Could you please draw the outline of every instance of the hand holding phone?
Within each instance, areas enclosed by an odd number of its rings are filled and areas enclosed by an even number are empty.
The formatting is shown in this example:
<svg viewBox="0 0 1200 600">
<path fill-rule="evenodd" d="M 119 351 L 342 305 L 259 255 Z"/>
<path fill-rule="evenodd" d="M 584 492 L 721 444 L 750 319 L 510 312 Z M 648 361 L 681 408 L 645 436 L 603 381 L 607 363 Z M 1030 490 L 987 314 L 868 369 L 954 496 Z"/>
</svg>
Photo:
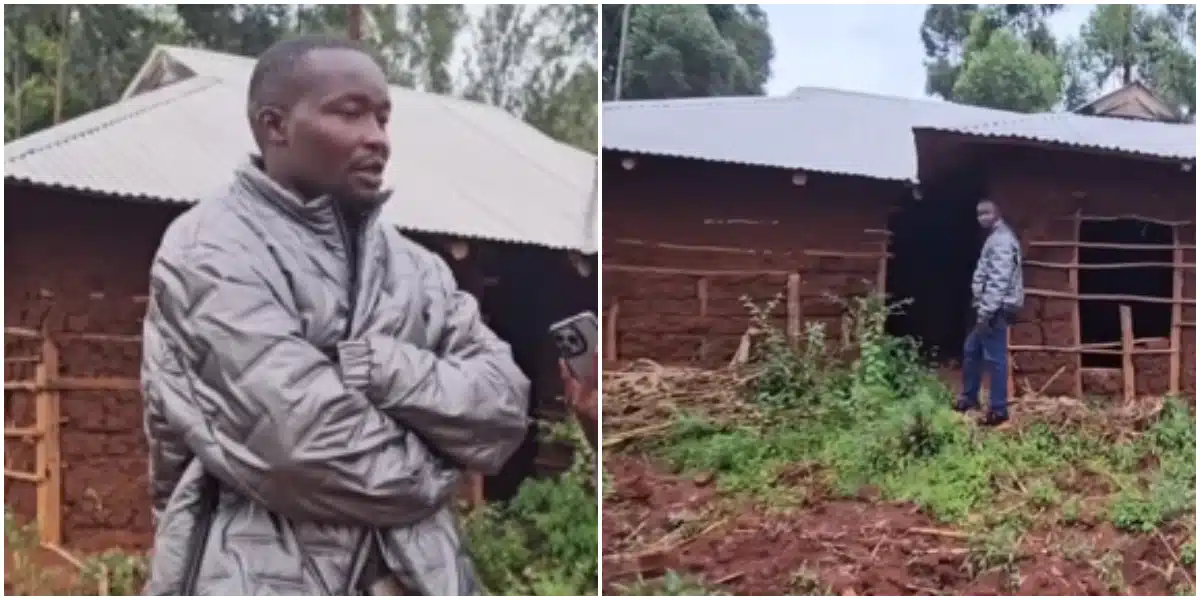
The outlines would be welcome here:
<svg viewBox="0 0 1200 600">
<path fill-rule="evenodd" d="M 598 365 L 597 342 L 598 326 L 595 316 L 590 313 L 584 313 L 552 325 L 550 329 L 552 338 L 560 354 L 560 375 L 563 382 L 565 399 L 583 429 L 590 445 L 595 449 L 598 443 Z"/>
<path fill-rule="evenodd" d="M 584 312 L 553 324 L 549 330 L 553 341 L 572 376 L 585 385 L 596 383 L 597 367 L 596 361 L 598 337 L 598 324 L 596 316 L 590 312 Z"/>
</svg>

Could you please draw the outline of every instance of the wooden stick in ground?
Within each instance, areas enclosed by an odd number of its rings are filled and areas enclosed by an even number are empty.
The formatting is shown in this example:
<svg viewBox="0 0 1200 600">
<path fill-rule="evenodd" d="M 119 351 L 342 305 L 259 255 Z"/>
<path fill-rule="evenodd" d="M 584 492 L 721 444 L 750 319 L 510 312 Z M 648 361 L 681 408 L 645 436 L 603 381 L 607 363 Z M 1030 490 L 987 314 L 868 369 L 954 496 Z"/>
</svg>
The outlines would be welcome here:
<svg viewBox="0 0 1200 600">
<path fill-rule="evenodd" d="M 709 278 L 702 277 L 697 280 L 697 297 L 699 304 L 699 314 L 702 319 L 708 317 L 709 291 Z M 701 362 L 707 361 L 708 347 L 708 342 L 707 337 L 701 339 L 699 352 Z"/>
<path fill-rule="evenodd" d="M 969 535 L 965 533 L 956 531 L 930 528 L 920 527 L 912 527 L 907 530 L 912 533 L 928 535 L 953 539 L 969 539 Z"/>
<path fill-rule="evenodd" d="M 1073 357 L 1074 367 L 1073 390 L 1075 398 L 1083 398 L 1083 380 L 1082 353 L 1076 352 Z M 1079 264 L 1080 250 L 1077 246 L 1072 249 L 1072 267 L 1068 274 L 1068 284 L 1072 294 L 1079 294 Z M 1077 297 L 1072 308 L 1072 329 L 1073 343 L 1079 347 L 1083 344 L 1081 332 L 1081 302 Z M 1073 235 L 1076 240 L 1080 239 L 1082 218 L 1081 210 L 1077 209 L 1073 215 Z"/>
<path fill-rule="evenodd" d="M 623 444 L 637 438 L 668 429 L 672 426 L 672 422 L 660 423 L 638 428 L 617 434 L 605 436 L 601 447 L 608 448 Z"/>
<path fill-rule="evenodd" d="M 1157 531 L 1156 536 L 1167 551 L 1175 563 L 1180 567 L 1182 572 L 1189 583 L 1194 585 L 1192 577 L 1187 566 L 1183 564 L 1178 555 L 1167 540 L 1166 540 L 1161 531 Z"/>
<path fill-rule="evenodd" d="M 797 346 L 799 342 L 801 317 L 800 312 L 800 278 L 799 274 L 793 273 L 788 276 L 787 285 L 787 317 L 786 332 L 789 344 L 793 347 Z"/>
<path fill-rule="evenodd" d="M 1133 331 L 1131 307 L 1127 305 L 1120 305 L 1119 307 L 1122 341 L 1122 359 L 1123 397 L 1126 403 L 1132 402 L 1136 395 L 1134 366 L 1133 361 Z"/>
<path fill-rule="evenodd" d="M 1173 230 L 1173 240 L 1174 244 L 1173 257 L 1173 299 L 1170 336 L 1170 347 L 1171 351 L 1169 367 L 1169 385 L 1168 392 L 1172 397 L 1179 394 L 1182 365 L 1181 353 L 1182 341 L 1181 335 L 1182 307 L 1181 301 L 1183 296 L 1184 281 L 1183 264 L 1183 251 L 1180 245 L 1180 232 L 1177 225 Z"/>
<path fill-rule="evenodd" d="M 1035 397 L 1040 397 L 1045 391 L 1066 369 L 1066 365 L 1062 365 L 1034 394 Z"/>
<path fill-rule="evenodd" d="M 610 361 L 616 361 L 618 358 L 617 335 L 617 321 L 619 314 L 620 305 L 618 300 L 614 299 L 612 306 L 609 311 L 604 334 L 605 358 Z"/>
</svg>

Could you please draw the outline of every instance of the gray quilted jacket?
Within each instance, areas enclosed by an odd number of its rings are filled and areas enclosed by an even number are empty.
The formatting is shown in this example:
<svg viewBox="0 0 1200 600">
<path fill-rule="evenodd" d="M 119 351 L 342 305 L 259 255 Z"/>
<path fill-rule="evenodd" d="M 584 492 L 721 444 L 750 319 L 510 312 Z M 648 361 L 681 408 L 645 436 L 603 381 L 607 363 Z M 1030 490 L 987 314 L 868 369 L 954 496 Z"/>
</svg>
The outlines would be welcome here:
<svg viewBox="0 0 1200 600">
<path fill-rule="evenodd" d="M 1024 295 L 1021 248 L 1019 240 L 1007 224 L 1002 221 L 996 224 L 983 244 L 973 276 L 972 283 L 973 305 L 979 319 L 986 320 L 1002 309 L 1012 312 L 1019 311 L 1023 305 Z"/>
<path fill-rule="evenodd" d="M 494 474 L 518 446 L 526 433 L 528 383 L 511 358 L 510 348 L 482 323 L 475 299 L 458 289 L 445 262 L 377 221 L 377 207 L 360 233 L 359 276 L 351 277 L 346 228 L 328 198 L 305 204 L 267 178 L 257 167 L 240 168 L 227 191 L 192 208 L 170 225 L 152 265 L 150 302 L 144 328 L 142 376 L 156 531 L 147 595 L 355 595 L 374 576 L 394 577 L 412 595 L 468 595 L 482 593 L 462 544 L 451 504 L 462 468 Z"/>
</svg>

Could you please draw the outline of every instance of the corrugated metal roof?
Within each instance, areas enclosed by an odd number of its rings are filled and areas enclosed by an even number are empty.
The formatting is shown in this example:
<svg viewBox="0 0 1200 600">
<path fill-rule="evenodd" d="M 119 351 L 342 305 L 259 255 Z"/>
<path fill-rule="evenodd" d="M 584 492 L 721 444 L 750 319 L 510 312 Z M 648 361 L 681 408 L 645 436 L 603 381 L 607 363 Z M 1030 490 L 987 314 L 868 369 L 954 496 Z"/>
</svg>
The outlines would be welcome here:
<svg viewBox="0 0 1200 600">
<path fill-rule="evenodd" d="M 747 97 L 605 102 L 602 141 L 605 149 L 686 158 L 823 172 L 890 180 L 918 181 L 918 170 L 914 129 L 935 129 L 975 135 L 1007 135 L 1074 145 L 1108 148 L 1135 154 L 1177 156 L 1188 150 L 1194 158 L 1195 125 L 1175 125 L 1063 114 L 1029 115 L 926 99 L 909 99 L 818 88 L 799 88 L 786 97 Z"/>
<path fill-rule="evenodd" d="M 603 147 L 608 149 L 669 156 L 794 169 L 895 180 L 916 180 L 917 169 L 912 128 L 919 125 L 959 125 L 1003 118 L 1014 113 L 929 100 L 909 99 L 817 88 L 801 88 L 784 97 L 749 97 L 607 102 L 603 108 Z"/>
<path fill-rule="evenodd" d="M 1021 116 L 1000 121 L 961 127 L 928 127 L 923 129 L 950 132 L 969 136 L 1020 139 L 1072 147 L 1097 149 L 1151 157 L 1186 160 L 1196 158 L 1196 125 L 1077 115 L 1068 113 L 1054 113 Z"/>
<path fill-rule="evenodd" d="M 458 99 L 392 87 L 392 156 L 384 180 L 397 189 L 382 218 L 399 226 L 415 230 L 594 252 L 594 217 L 589 217 L 596 157 L 556 141 L 499 109 Z M 253 60 L 199 50 L 164 47 L 164 52 L 196 73 L 196 77 L 141 94 L 5 145 L 6 178 L 134 198 L 194 202 L 227 184 L 233 168 L 255 149 L 244 113 L 246 88 Z"/>
</svg>

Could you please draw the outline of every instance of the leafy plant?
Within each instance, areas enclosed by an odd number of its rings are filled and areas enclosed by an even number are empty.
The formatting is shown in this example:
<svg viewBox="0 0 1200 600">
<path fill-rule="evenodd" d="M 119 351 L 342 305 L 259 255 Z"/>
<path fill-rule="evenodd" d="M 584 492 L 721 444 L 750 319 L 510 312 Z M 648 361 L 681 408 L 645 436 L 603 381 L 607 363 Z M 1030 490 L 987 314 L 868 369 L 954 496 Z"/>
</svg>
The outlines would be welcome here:
<svg viewBox="0 0 1200 600">
<path fill-rule="evenodd" d="M 576 451 L 571 469 L 555 478 L 527 481 L 522 484 L 515 497 L 504 503 L 480 508 L 468 516 L 465 523 L 469 551 L 474 559 L 476 568 L 488 592 L 499 595 L 595 595 L 598 572 L 598 518 L 596 498 L 595 459 L 580 429 L 573 424 L 551 428 L 550 436 L 574 438 Z"/>
</svg>

